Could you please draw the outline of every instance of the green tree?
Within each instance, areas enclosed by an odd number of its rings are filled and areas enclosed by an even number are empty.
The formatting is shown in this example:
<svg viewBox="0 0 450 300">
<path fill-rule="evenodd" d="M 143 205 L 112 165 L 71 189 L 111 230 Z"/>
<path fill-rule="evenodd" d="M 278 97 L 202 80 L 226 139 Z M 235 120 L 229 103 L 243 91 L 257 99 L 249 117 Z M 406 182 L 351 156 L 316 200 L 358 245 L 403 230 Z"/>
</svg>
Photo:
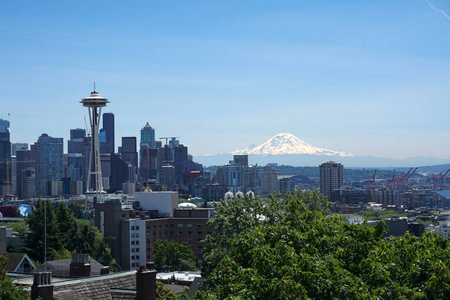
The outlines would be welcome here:
<svg viewBox="0 0 450 300">
<path fill-rule="evenodd" d="M 72 203 L 72 202 L 68 204 L 68 208 L 73 216 L 77 219 L 84 219 L 85 217 L 84 209 L 84 205 L 76 203 Z"/>
<path fill-rule="evenodd" d="M 58 224 L 58 221 L 51 203 L 49 200 L 38 200 L 31 214 L 27 217 L 26 221 L 29 231 L 26 239 L 27 251 L 33 260 L 44 261 L 44 223 L 44 217 L 46 214 L 47 249 L 47 253 L 49 254 L 53 251 L 58 251 L 63 247 L 60 237 L 60 232 Z"/>
<path fill-rule="evenodd" d="M 195 270 L 195 257 L 193 252 L 187 242 L 182 242 L 182 243 L 166 241 L 159 239 L 155 241 L 153 248 L 153 252 L 156 257 L 155 262 L 155 269 L 160 272 L 181 271 L 179 270 L 187 271 L 191 270 Z"/>
<path fill-rule="evenodd" d="M 47 211 L 47 257 L 50 259 L 58 259 L 70 257 L 71 253 L 84 253 L 89 255 L 104 265 L 108 265 L 112 271 L 119 271 L 120 268 L 112 257 L 110 249 L 105 239 L 103 239 L 100 231 L 86 220 L 76 219 L 71 213 L 64 203 L 53 205 L 48 201 L 38 201 L 31 215 L 27 218 L 26 222 L 29 228 L 29 233 L 26 240 L 27 248 L 25 249 L 32 259 L 39 261 L 43 261 L 44 219 L 45 206 Z"/>
<path fill-rule="evenodd" d="M 157 299 L 162 300 L 174 300 L 178 299 L 177 295 L 173 292 L 167 288 L 164 287 L 164 284 L 159 281 L 157 281 L 156 290 L 156 295 Z"/>
<path fill-rule="evenodd" d="M 75 219 L 65 204 L 61 202 L 61 203 L 57 204 L 57 208 L 56 212 L 57 222 L 59 230 L 59 238 L 61 243 L 63 247 L 67 247 L 68 243 L 73 237 L 76 233 L 77 227 L 76 229 Z"/>
<path fill-rule="evenodd" d="M 204 274 L 206 278 L 202 290 L 195 296 L 199 299 L 450 299 L 450 242 L 438 236 L 426 234 L 420 239 L 408 234 L 402 237 L 383 238 L 387 231 L 386 225 L 380 221 L 376 226 L 348 224 L 342 216 L 328 214 L 326 205 L 322 197 L 314 192 L 298 192 L 281 199 L 274 197 L 267 199 L 234 199 L 217 205 L 215 218 L 210 221 L 214 229 L 203 254 L 205 265 Z"/>
<path fill-rule="evenodd" d="M 5 300 L 23 300 L 27 299 L 28 293 L 20 286 L 16 286 L 13 284 L 11 279 L 7 277 L 4 268 L 7 262 L 7 258 L 3 256 L 0 256 L 0 299 Z"/>
</svg>

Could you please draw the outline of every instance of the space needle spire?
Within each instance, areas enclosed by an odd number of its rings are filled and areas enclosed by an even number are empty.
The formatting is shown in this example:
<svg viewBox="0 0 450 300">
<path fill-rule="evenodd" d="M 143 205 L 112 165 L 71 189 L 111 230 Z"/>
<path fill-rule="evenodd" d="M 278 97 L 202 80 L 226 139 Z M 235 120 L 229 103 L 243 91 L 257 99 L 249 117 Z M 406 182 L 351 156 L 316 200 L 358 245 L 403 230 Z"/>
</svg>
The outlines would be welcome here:
<svg viewBox="0 0 450 300">
<path fill-rule="evenodd" d="M 99 93 L 95 89 L 95 82 L 94 84 L 94 91 L 90 93 L 90 96 L 83 99 L 80 102 L 83 106 L 88 108 L 91 130 L 91 147 L 89 163 L 89 169 L 87 181 L 87 194 L 91 194 L 94 195 L 94 204 L 95 204 L 98 196 L 104 193 L 103 188 L 100 156 L 99 143 L 99 126 L 101 114 L 101 110 L 109 101 L 105 98 L 101 97 Z"/>
</svg>

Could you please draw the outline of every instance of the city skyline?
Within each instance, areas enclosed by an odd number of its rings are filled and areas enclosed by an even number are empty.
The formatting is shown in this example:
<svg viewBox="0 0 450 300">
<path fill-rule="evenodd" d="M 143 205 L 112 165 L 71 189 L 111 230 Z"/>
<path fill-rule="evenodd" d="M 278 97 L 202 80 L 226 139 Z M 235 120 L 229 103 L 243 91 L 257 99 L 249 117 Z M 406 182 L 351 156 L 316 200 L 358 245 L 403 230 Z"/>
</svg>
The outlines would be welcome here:
<svg viewBox="0 0 450 300">
<path fill-rule="evenodd" d="M 319 147 L 370 156 L 400 158 L 423 156 L 449 158 L 450 132 L 447 120 L 449 61 L 447 54 L 450 21 L 424 1 L 380 1 L 376 3 L 287 1 L 280 3 L 264 1 L 210 3 L 206 1 L 184 2 L 144 2 L 131 6 L 120 2 L 64 3 L 47 1 L 27 4 L 9 1 L 0 3 L 0 45 L 2 69 L 0 73 L 1 102 L 4 108 L 0 117 L 11 122 L 11 142 L 34 143 L 44 132 L 53 137 L 63 137 L 65 149 L 71 128 L 85 128 L 83 116 L 88 116 L 78 102 L 93 89 L 93 82 L 97 82 L 97 91 L 112 101 L 106 110 L 115 114 L 115 144 L 120 146 L 122 137 L 139 136 L 140 129 L 148 122 L 156 131 L 156 139 L 163 136 L 178 136 L 194 156 L 235 151 L 263 142 L 280 132 L 289 132 Z M 433 6 L 446 12 L 450 11 L 450 5 L 442 1 L 429 1 Z"/>
</svg>

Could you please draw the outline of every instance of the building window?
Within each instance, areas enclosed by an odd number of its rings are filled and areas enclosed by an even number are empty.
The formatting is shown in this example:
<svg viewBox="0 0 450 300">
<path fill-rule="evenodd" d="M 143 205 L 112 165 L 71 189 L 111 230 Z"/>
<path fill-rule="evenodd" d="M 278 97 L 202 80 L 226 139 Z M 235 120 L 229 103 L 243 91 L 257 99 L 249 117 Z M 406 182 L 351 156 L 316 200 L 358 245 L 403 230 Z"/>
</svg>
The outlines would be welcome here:
<svg viewBox="0 0 450 300">
<path fill-rule="evenodd" d="M 193 226 L 193 224 L 187 224 L 187 228 L 192 228 Z"/>
<path fill-rule="evenodd" d="M 136 233 L 135 236 L 138 237 L 139 237 L 139 233 Z"/>
<path fill-rule="evenodd" d="M 136 245 L 139 245 L 139 241 L 136 241 Z"/>
<path fill-rule="evenodd" d="M 136 225 L 135 230 L 139 230 L 139 226 L 137 226 Z"/>
<path fill-rule="evenodd" d="M 183 228 L 183 224 L 179 224 L 181 223 L 177 224 L 178 229 L 179 228 Z"/>
<path fill-rule="evenodd" d="M 136 248 L 136 252 L 139 252 L 139 248 Z"/>
<path fill-rule="evenodd" d="M 131 240 L 131 245 L 134 245 L 135 243 L 134 239 L 132 242 Z"/>
<path fill-rule="evenodd" d="M 135 227 L 133 226 L 131 226 L 131 230 L 135 230 Z"/>
</svg>

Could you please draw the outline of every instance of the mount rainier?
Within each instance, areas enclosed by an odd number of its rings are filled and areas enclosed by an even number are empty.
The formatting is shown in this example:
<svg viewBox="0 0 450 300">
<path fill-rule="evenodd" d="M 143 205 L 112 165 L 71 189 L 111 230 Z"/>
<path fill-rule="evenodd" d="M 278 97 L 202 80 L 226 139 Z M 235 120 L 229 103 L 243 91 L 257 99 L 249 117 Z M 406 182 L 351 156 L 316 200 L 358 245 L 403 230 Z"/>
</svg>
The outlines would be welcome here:
<svg viewBox="0 0 450 300">
<path fill-rule="evenodd" d="M 347 157 L 354 157 L 354 154 L 321 148 L 316 147 L 307 143 L 299 138 L 289 133 L 279 133 L 265 142 L 257 146 L 249 147 L 245 149 L 232 152 L 232 154 L 236 155 L 241 154 L 264 155 L 300 155 L 304 154 L 313 155 L 334 156 Z"/>
</svg>

